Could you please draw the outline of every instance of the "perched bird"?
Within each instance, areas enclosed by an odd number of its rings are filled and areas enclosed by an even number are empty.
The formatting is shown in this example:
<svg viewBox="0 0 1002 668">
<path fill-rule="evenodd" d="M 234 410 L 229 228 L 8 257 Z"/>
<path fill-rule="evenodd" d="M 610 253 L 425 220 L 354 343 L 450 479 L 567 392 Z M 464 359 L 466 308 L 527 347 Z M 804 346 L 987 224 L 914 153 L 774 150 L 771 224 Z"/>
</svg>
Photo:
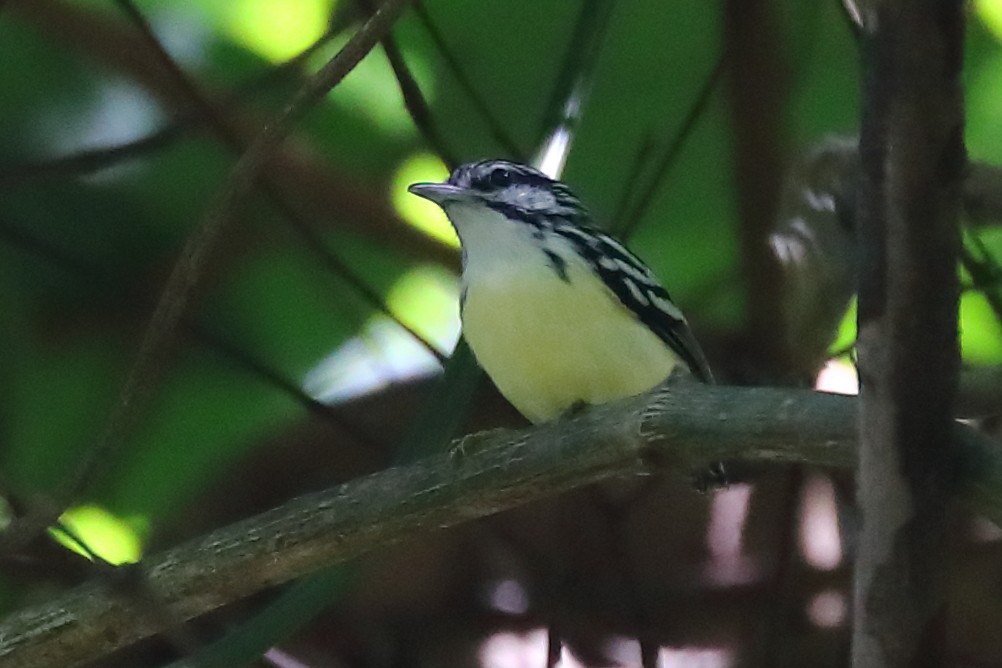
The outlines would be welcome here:
<svg viewBox="0 0 1002 668">
<path fill-rule="evenodd" d="M 649 268 L 615 239 L 591 226 L 589 213 L 567 186 L 529 166 L 502 160 L 486 160 L 457 167 L 446 182 L 411 184 L 409 192 L 435 202 L 444 210 L 457 232 L 462 246 L 461 314 L 463 334 L 480 364 L 506 398 L 533 424 L 550 420 L 582 405 L 599 404 L 647 391 L 666 379 L 680 361 L 697 379 L 712 383 L 712 376 L 703 353 L 682 314 Z"/>
</svg>

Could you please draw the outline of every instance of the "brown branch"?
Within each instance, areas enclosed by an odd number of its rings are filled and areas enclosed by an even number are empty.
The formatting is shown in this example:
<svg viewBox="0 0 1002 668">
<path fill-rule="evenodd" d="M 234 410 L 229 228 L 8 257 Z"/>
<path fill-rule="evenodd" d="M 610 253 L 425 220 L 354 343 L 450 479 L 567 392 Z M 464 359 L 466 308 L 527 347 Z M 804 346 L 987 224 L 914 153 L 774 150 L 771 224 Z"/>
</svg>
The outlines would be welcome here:
<svg viewBox="0 0 1002 668">
<path fill-rule="evenodd" d="M 306 214 L 319 221 L 334 221 L 341 227 L 361 234 L 399 250 L 402 255 L 452 268 L 459 264 L 456 252 L 404 223 L 380 194 L 380 189 L 345 172 L 317 153 L 304 142 L 290 142 L 275 151 L 265 168 L 266 176 L 288 192 Z M 120 75 L 127 77 L 159 100 L 164 107 L 185 118 L 192 110 L 191 98 L 138 35 L 122 22 L 111 19 L 108 14 L 58 0 L 15 0 L 9 4 L 10 18 L 25 22 L 50 37 L 53 43 L 77 53 Z M 264 117 L 257 110 L 230 105 L 227 109 L 229 120 L 244 137 L 254 134 L 265 124 Z M 108 153 L 119 153 L 116 146 L 72 158 L 74 163 L 89 165 L 106 160 Z M 209 101 L 233 101 L 241 97 L 229 91 L 212 90 L 203 86 Z M 34 171 L 41 171 L 44 167 L 36 164 Z M 330 215 L 333 210 L 339 213 L 335 218 Z"/>
<path fill-rule="evenodd" d="M 291 203 L 290 199 L 268 178 L 268 173 L 263 168 L 259 185 L 272 205 L 278 210 L 288 224 L 310 251 L 314 253 L 329 272 L 344 282 L 371 307 L 386 316 L 442 363 L 446 357 L 433 344 L 391 312 L 381 296 L 358 275 L 335 253 L 326 247 L 319 235 Z M 173 79 L 187 102 L 192 105 L 207 122 L 209 127 L 236 156 L 240 156 L 246 149 L 246 143 L 240 133 L 179 66 L 161 44 L 145 17 L 131 0 L 113 0 L 139 31 L 148 47 L 162 65 L 168 76 Z M 384 40 L 390 39 L 389 34 Z"/>
<path fill-rule="evenodd" d="M 860 256 L 858 353 L 861 382 L 860 456 L 857 479 L 862 528 L 856 565 L 852 665 L 871 668 L 944 664 L 946 650 L 946 588 L 950 571 L 947 546 L 948 504 L 957 478 L 950 437 L 959 366 L 957 331 L 961 193 L 965 166 L 961 75 L 965 4 L 959 0 L 917 2 L 882 0 L 866 3 L 862 30 L 864 97 L 860 150 L 862 177 L 857 219 Z"/>
<path fill-rule="evenodd" d="M 781 270 L 767 243 L 778 207 L 784 160 L 783 104 L 786 93 L 786 71 L 780 55 L 781 34 L 774 0 L 726 0 L 723 4 L 729 100 L 734 129 L 734 154 L 738 205 L 740 220 L 738 232 L 745 297 L 746 342 L 743 348 L 748 351 L 749 381 L 759 383 L 775 380 L 787 380 L 793 371 L 782 338 L 775 335 L 777 324 L 783 322 L 781 301 L 776 299 L 782 285 Z"/>
<path fill-rule="evenodd" d="M 467 437 L 451 453 L 434 456 L 404 468 L 392 468 L 286 504 L 145 560 L 142 566 L 149 585 L 173 616 L 190 619 L 253 593 L 422 532 L 439 530 L 610 477 L 669 471 L 687 476 L 717 461 L 800 462 L 844 468 L 854 466 L 855 398 L 794 390 L 713 386 L 676 380 L 645 395 L 591 409 L 572 419 L 519 431 L 494 431 Z M 127 600 L 108 594 L 99 583 L 88 583 L 42 605 L 15 613 L 0 623 L 0 665 L 13 668 L 68 666 L 92 659 L 163 630 L 133 610 Z M 954 431 L 970 477 L 964 491 L 991 519 L 1002 521 L 1002 453 L 997 444 L 968 428 L 957 426 Z"/>
<path fill-rule="evenodd" d="M 787 358 L 805 384 L 812 382 L 823 365 L 831 356 L 828 352 L 856 289 L 856 244 L 853 225 L 855 195 L 853 186 L 859 177 L 858 140 L 830 137 L 816 143 L 792 164 L 785 180 L 775 227 L 768 241 L 783 270 L 783 287 L 779 296 L 783 318 L 776 326 L 783 336 Z"/>
<path fill-rule="evenodd" d="M 304 84 L 280 115 L 255 138 L 232 172 L 226 186 L 212 203 L 199 227 L 190 235 L 168 279 L 148 325 L 138 354 L 98 441 L 88 452 L 62 494 L 63 501 L 74 498 L 91 479 L 96 468 L 109 459 L 109 453 L 127 439 L 138 425 L 148 404 L 152 400 L 159 379 L 166 368 L 180 324 L 185 315 L 195 290 L 200 285 L 210 259 L 219 241 L 229 229 L 240 203 L 245 200 L 269 159 L 290 132 L 295 121 L 341 80 L 378 42 L 407 5 L 409 0 L 387 0 L 338 53 Z M 22 544 L 54 521 L 61 510 L 55 509 L 37 516 L 28 517 L 6 530 L 2 537 L 6 548 Z"/>
<path fill-rule="evenodd" d="M 832 136 L 817 142 L 792 164 L 785 180 L 779 211 L 770 243 L 783 269 L 783 330 L 787 343 L 786 348 L 795 367 L 812 379 L 824 361 L 833 356 L 827 352 L 857 286 L 857 245 L 855 220 L 861 176 L 857 138 Z M 992 191 L 1002 192 L 1002 170 L 985 163 L 972 162 L 965 171 L 962 196 L 965 223 L 973 227 L 1002 222 L 1002 198 L 990 196 Z M 978 230 L 969 230 L 970 247 L 960 259 L 972 278 L 971 289 L 983 293 L 996 315 L 1002 320 L 1002 302 L 999 267 L 989 252 L 979 243 Z M 973 417 L 1000 410 L 1002 394 L 997 387 L 994 392 L 986 383 L 980 383 L 975 403 L 958 403 L 957 417 Z"/>
<path fill-rule="evenodd" d="M 131 424 L 137 417 L 137 406 L 148 400 L 164 366 L 178 328 L 218 242 L 229 228 L 240 203 L 245 200 L 268 160 L 290 132 L 295 121 L 347 75 L 376 44 L 407 5 L 407 0 L 387 0 L 346 45 L 314 76 L 309 79 L 276 120 L 264 128 L 251 144 L 232 172 L 225 187 L 213 202 L 199 227 L 188 239 L 166 283 L 160 300 L 151 318 L 137 359 L 98 446 L 94 449 L 77 480 L 85 479 L 88 466 L 104 458 L 107 450 L 131 431 Z"/>
<path fill-rule="evenodd" d="M 450 171 L 459 166 L 460 162 L 458 158 L 449 148 L 436 123 L 430 107 L 410 69 L 402 52 L 391 32 L 382 41 L 382 45 L 401 93 L 405 107 L 413 123 L 429 146 L 443 162 Z M 368 16 L 372 11 L 372 3 L 368 0 L 357 0 L 357 3 Z"/>
</svg>

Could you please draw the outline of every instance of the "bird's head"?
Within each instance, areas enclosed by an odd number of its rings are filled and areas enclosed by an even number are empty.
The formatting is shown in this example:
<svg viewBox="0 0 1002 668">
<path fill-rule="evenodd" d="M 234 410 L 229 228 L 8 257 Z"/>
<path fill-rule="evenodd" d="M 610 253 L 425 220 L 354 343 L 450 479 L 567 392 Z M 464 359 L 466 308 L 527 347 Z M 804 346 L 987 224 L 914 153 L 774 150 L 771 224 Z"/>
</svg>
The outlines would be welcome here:
<svg viewBox="0 0 1002 668">
<path fill-rule="evenodd" d="M 584 222 L 588 214 L 578 199 L 566 185 L 527 165 L 498 159 L 493 159 L 465 164 L 454 170 L 445 183 L 417 183 L 409 186 L 409 192 L 434 202 L 443 208 L 457 226 L 463 225 L 463 211 L 474 211 L 481 206 L 502 214 L 509 219 L 535 225 L 557 218 L 572 222 Z"/>
</svg>

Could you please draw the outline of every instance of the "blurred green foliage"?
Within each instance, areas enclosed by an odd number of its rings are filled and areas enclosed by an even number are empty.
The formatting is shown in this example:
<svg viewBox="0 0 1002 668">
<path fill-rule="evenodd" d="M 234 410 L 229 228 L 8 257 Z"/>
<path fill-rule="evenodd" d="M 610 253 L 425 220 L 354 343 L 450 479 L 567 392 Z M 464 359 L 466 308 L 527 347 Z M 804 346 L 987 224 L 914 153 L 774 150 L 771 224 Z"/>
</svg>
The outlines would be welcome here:
<svg viewBox="0 0 1002 668">
<path fill-rule="evenodd" d="M 187 132 L 161 148 L 92 174 L 24 177 L 19 165 L 131 141 L 174 121 L 178 110 L 122 57 L 100 54 L 92 41 L 61 38 L 73 12 L 86 12 L 109 45 L 135 34 L 124 18 L 102 2 L 40 2 L 50 13 L 22 10 L 14 3 L 0 10 L 0 169 L 0 268 L 1 468 L 3 483 L 19 495 L 52 492 L 71 474 L 99 433 L 134 355 L 153 301 L 186 235 L 195 228 L 235 159 L 204 130 Z M 151 416 L 107 466 L 84 499 L 123 517 L 142 517 L 150 528 L 189 509 L 187 503 L 223 474 L 242 453 L 304 414 L 299 403 L 186 335 Z M 564 175 L 601 219 L 612 214 L 630 167 L 644 142 L 666 143 L 719 56 L 721 31 L 717 6 L 647 0 L 625 0 L 617 7 L 588 106 Z M 374 310 L 326 272 L 258 195 L 244 206 L 237 234 L 226 242 L 193 318 L 295 381 L 360 330 Z M 743 323 L 729 108 L 719 90 L 630 245 L 651 264 L 698 326 L 722 333 Z M 308 59 L 307 71 L 329 57 L 359 23 L 350 3 L 208 0 L 184 3 L 146 0 L 139 5 L 183 68 L 218 100 L 243 91 L 232 107 L 268 119 L 303 77 L 303 69 L 269 77 L 277 59 L 294 54 L 325 31 L 328 9 L 340 35 Z M 576 12 L 577 3 L 427 1 L 426 6 L 463 66 L 518 145 L 533 148 Z M 301 124 L 291 144 L 313 154 L 335 180 L 349 176 L 364 200 L 392 208 L 394 175 L 408 160 L 428 150 L 409 121 L 383 53 L 374 53 Z M 786 153 L 803 148 L 827 133 L 853 133 L 858 113 L 857 57 L 851 31 L 837 4 L 783 1 L 780 34 L 790 82 L 784 114 Z M 500 151 L 415 16 L 407 15 L 394 31 L 452 150 L 465 160 L 494 155 Z M 975 18 L 970 29 L 968 61 L 968 134 L 972 158 L 1002 162 L 1002 51 L 998 38 Z M 322 215 L 325 241 L 369 284 L 385 295 L 403 273 L 421 263 L 391 239 L 359 233 L 353 215 L 334 207 Z M 999 324 L 978 295 L 967 295 L 962 312 L 965 350 L 977 363 L 1002 363 Z M 986 236 L 989 248 L 1002 255 L 1002 235 Z M 296 19 L 270 32 L 268 22 L 287 15 Z"/>
</svg>

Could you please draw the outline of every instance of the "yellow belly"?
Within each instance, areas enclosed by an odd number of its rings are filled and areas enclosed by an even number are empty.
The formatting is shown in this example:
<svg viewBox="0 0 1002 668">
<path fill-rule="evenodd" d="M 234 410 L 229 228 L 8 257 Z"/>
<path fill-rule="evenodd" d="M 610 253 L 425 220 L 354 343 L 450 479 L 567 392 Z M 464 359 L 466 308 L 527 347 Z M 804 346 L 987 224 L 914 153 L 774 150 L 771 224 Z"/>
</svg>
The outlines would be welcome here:
<svg viewBox="0 0 1002 668">
<path fill-rule="evenodd" d="M 468 285 L 463 310 L 463 333 L 480 363 L 502 393 L 531 422 L 552 420 L 577 404 L 598 404 L 644 392 L 667 378 L 678 359 L 664 343 L 615 298 L 589 270 L 573 264 L 567 269 L 570 283 L 560 280 L 550 268 L 539 263 L 537 271 L 497 276 Z"/>
</svg>

